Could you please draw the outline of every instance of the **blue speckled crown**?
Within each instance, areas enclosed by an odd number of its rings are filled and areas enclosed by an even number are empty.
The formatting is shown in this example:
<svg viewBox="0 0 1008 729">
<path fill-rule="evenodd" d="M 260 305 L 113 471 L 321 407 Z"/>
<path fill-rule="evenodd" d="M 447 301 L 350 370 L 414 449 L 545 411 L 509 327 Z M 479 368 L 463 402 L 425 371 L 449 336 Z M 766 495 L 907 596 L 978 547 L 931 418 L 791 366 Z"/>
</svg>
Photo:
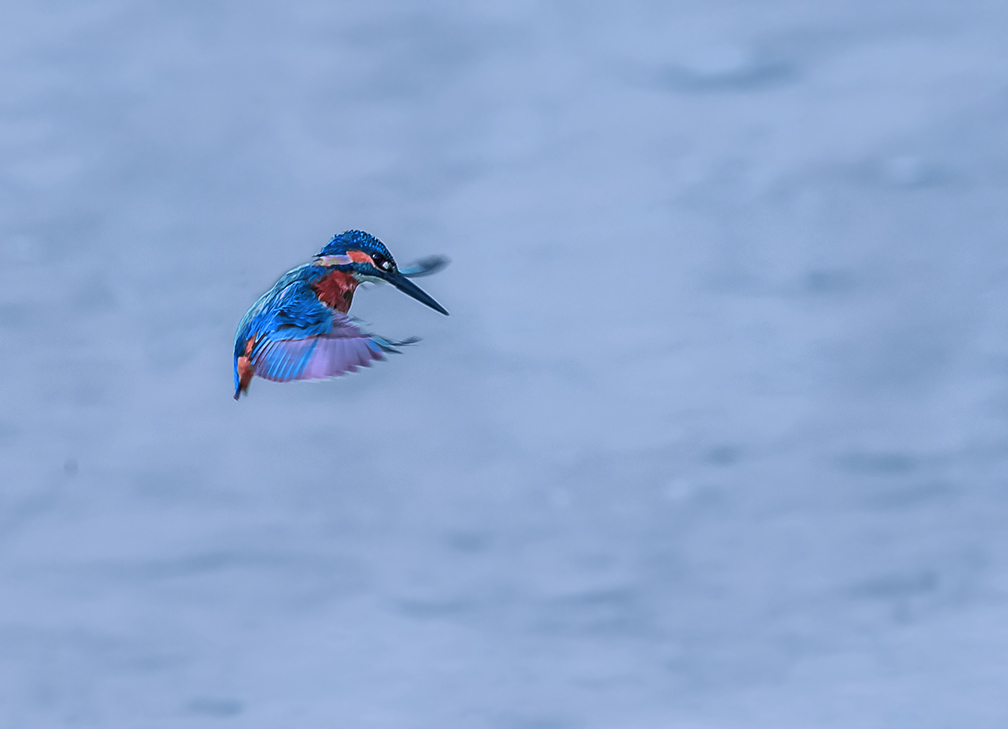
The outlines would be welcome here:
<svg viewBox="0 0 1008 729">
<path fill-rule="evenodd" d="M 334 236 L 330 242 L 319 252 L 318 256 L 343 255 L 349 250 L 360 250 L 370 254 L 378 253 L 387 260 L 394 261 L 393 257 L 385 246 L 380 240 L 368 233 L 360 230 L 348 230 Z"/>
</svg>

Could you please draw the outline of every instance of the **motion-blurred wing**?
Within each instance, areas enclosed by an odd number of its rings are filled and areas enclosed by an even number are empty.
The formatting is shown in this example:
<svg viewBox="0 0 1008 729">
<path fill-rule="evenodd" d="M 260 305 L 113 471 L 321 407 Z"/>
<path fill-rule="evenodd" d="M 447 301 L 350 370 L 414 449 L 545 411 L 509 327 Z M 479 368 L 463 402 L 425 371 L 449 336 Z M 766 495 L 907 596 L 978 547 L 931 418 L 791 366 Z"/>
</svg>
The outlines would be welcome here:
<svg viewBox="0 0 1008 729">
<path fill-rule="evenodd" d="M 280 329 L 267 335 L 256 343 L 251 356 L 251 363 L 256 375 L 265 379 L 281 382 L 297 380 L 328 378 L 356 371 L 358 367 L 369 367 L 372 361 L 384 359 L 384 352 L 396 352 L 395 346 L 406 343 L 390 342 L 379 337 L 362 332 L 346 315 L 336 312 L 332 316 L 332 327 L 330 331 L 316 336 L 297 336 L 300 332 L 288 328 Z"/>
<path fill-rule="evenodd" d="M 450 261 L 447 257 L 438 255 L 432 255 L 418 260 L 404 267 L 399 267 L 399 271 L 404 277 L 413 278 L 428 276 L 438 272 L 447 266 Z"/>
</svg>

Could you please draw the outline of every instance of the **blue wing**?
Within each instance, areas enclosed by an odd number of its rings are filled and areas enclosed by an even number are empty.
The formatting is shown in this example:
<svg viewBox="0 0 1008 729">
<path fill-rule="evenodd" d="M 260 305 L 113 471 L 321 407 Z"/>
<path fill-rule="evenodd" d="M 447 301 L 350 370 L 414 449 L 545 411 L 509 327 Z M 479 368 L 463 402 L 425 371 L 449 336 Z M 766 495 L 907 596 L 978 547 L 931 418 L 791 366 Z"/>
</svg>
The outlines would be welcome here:
<svg viewBox="0 0 1008 729">
<path fill-rule="evenodd" d="M 348 316 L 328 308 L 318 300 L 310 285 L 303 281 L 296 281 L 284 286 L 279 286 L 254 304 L 240 324 L 235 344 L 235 374 L 236 398 L 242 388 L 238 359 L 244 356 L 253 373 L 265 379 L 282 382 L 295 380 L 329 378 L 370 366 L 371 362 L 384 359 L 384 352 L 398 352 L 396 347 L 416 341 L 394 342 L 364 331 Z"/>
<path fill-rule="evenodd" d="M 404 276 L 411 278 L 423 277 L 435 274 L 447 266 L 450 262 L 447 257 L 439 255 L 433 255 L 418 260 L 404 267 L 399 267 L 399 272 Z"/>
<path fill-rule="evenodd" d="M 384 359 L 384 352 L 397 352 L 393 343 L 363 332 L 343 313 L 328 311 L 330 322 L 329 331 L 318 335 L 293 337 L 289 329 L 278 330 L 258 340 L 252 351 L 251 362 L 255 374 L 265 379 L 282 382 L 294 380 L 328 378 L 356 371 L 358 367 L 369 367 L 372 361 Z"/>
</svg>

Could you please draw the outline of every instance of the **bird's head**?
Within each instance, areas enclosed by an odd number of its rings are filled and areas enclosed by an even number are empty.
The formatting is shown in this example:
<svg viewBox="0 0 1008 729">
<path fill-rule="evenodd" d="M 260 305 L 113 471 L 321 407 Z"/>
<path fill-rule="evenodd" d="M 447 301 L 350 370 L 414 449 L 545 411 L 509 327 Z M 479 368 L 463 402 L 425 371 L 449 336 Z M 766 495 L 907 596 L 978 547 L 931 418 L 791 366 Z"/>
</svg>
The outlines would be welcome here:
<svg viewBox="0 0 1008 729">
<path fill-rule="evenodd" d="M 424 304 L 445 315 L 449 314 L 440 304 L 400 272 L 392 255 L 380 240 L 364 231 L 351 230 L 335 235 L 332 239 L 317 255 L 314 261 L 315 265 L 337 268 L 351 273 L 358 282 L 388 283 Z"/>
</svg>

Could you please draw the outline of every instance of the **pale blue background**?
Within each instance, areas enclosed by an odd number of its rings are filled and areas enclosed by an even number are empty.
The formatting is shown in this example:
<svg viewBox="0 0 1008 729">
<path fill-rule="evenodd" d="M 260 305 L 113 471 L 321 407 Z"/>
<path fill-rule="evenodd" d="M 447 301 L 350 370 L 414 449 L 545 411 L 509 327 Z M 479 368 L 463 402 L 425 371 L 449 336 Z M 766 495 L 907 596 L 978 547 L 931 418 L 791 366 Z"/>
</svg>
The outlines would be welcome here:
<svg viewBox="0 0 1008 729">
<path fill-rule="evenodd" d="M 1002 728 L 1008 724 L 1008 5 L 985 2 L 792 1 L 367 3 L 127 2 L 5 3 L 0 48 L 0 727 L 166 727 L 471 729 Z M 423 342 L 374 370 L 328 383 L 253 383 L 248 399 L 232 401 L 231 338 L 244 309 L 286 269 L 309 258 L 334 233 L 354 226 L 378 234 L 401 261 L 444 252 L 454 264 L 423 285 L 453 313 L 446 319 L 391 290 L 360 291 L 355 311 L 387 337 L 423 336 Z"/>
</svg>

